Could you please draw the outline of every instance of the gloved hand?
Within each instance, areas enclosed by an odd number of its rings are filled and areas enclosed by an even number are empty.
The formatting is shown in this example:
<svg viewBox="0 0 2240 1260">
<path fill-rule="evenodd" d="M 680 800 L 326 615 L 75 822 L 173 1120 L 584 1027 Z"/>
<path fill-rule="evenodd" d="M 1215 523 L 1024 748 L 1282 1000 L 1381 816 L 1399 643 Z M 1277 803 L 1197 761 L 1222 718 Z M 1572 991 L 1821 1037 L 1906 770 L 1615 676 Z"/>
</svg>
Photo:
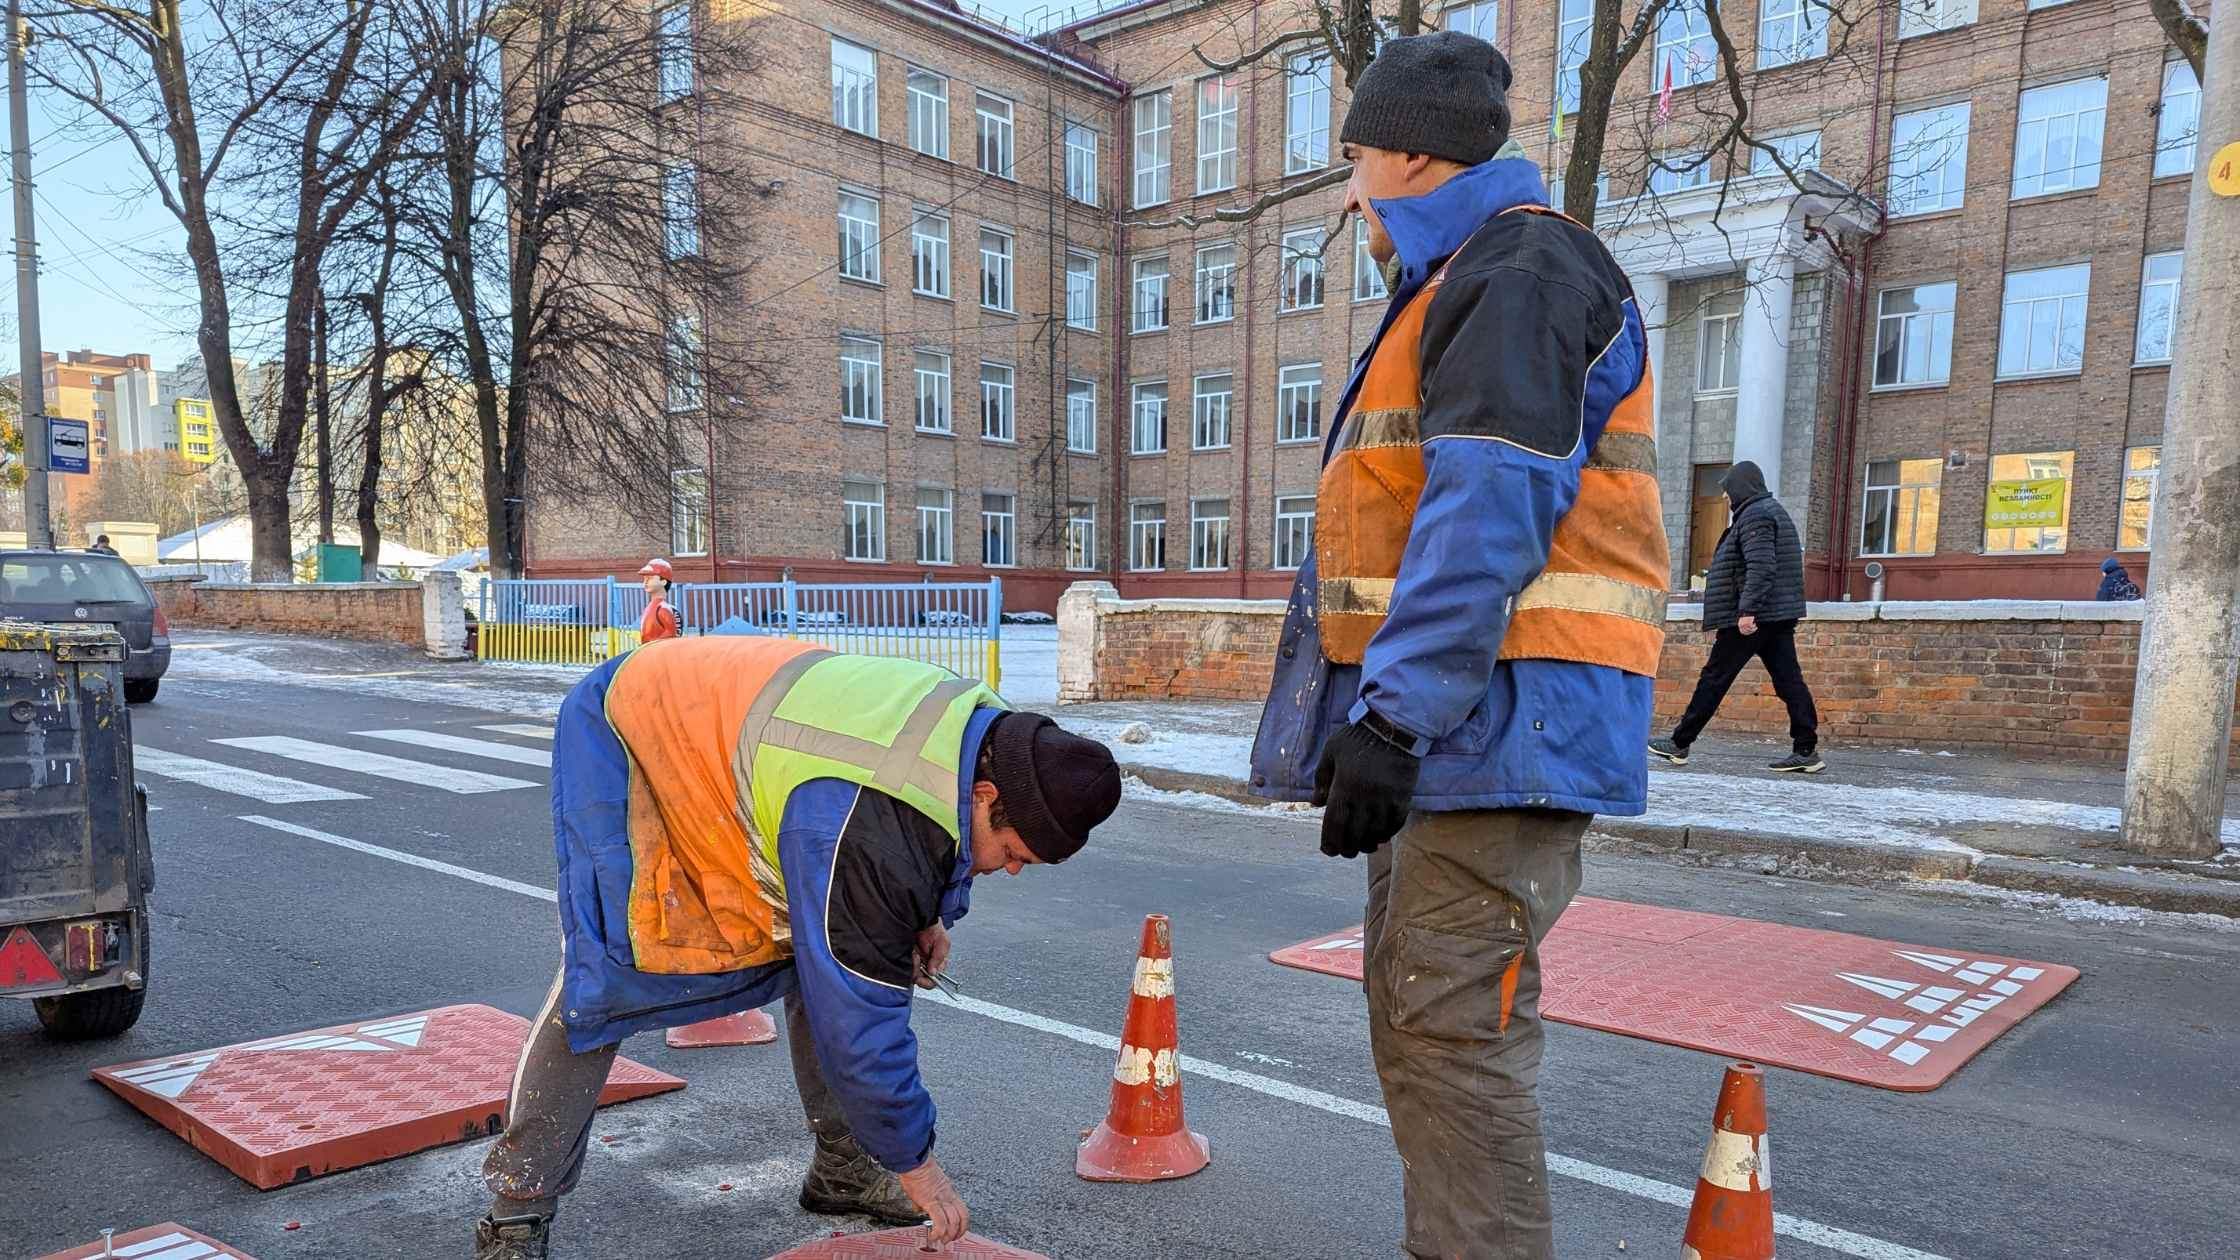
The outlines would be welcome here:
<svg viewBox="0 0 2240 1260">
<path fill-rule="evenodd" d="M 1317 769 L 1313 804 L 1325 807 L 1320 848 L 1325 855 L 1349 859 L 1373 852 L 1389 841 L 1406 821 L 1420 771 L 1420 758 L 1366 724 L 1381 721 L 1374 717 L 1347 725 L 1327 743 Z"/>
</svg>

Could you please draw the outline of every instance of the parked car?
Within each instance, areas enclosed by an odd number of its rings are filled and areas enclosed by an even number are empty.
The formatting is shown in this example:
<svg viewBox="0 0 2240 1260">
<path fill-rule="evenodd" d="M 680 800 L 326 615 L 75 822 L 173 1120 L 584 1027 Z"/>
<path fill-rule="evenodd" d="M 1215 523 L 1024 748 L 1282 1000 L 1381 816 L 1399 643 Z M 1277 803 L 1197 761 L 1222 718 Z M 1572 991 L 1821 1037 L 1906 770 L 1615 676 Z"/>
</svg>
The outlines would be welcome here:
<svg viewBox="0 0 2240 1260">
<path fill-rule="evenodd" d="M 127 643 L 128 656 L 123 665 L 123 688 L 129 703 L 146 703 L 154 698 L 171 658 L 170 627 L 155 599 L 132 566 L 114 555 L 74 551 L 0 550 L 0 616 L 38 622 L 114 627 Z"/>
</svg>

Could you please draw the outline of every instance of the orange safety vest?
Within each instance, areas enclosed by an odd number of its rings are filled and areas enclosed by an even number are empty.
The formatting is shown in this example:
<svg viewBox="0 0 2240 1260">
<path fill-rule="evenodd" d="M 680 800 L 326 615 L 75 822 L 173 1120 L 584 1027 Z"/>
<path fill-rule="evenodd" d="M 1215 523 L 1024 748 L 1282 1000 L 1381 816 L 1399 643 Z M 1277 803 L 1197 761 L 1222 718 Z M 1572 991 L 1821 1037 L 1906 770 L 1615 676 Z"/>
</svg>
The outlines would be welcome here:
<svg viewBox="0 0 2240 1260">
<path fill-rule="evenodd" d="M 1584 467 L 1577 499 L 1555 529 L 1547 565 L 1515 598 L 1499 659 L 1552 659 L 1611 666 L 1635 674 L 1655 677 L 1662 648 L 1669 559 L 1658 488 L 1650 368 L 1645 363 L 1639 384 L 1616 404 Z M 1444 266 L 1405 307 L 1375 347 L 1358 392 L 1341 421 L 1335 449 L 1320 478 L 1316 529 L 1317 605 L 1322 653 L 1335 664 L 1361 664 L 1369 642 L 1385 619 L 1426 476 L 1419 426 L 1422 392 L 1420 346 L 1426 314 L 1446 275 Z M 1517 210 L 1566 217 L 1541 206 L 1519 206 Z"/>
</svg>

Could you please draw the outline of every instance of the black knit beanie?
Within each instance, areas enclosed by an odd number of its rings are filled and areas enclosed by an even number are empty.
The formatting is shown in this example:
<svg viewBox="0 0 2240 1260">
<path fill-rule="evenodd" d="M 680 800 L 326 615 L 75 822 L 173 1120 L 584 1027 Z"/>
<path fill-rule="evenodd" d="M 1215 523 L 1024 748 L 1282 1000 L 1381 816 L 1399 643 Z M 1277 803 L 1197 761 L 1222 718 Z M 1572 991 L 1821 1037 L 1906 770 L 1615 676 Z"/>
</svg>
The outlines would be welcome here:
<svg viewBox="0 0 2240 1260">
<path fill-rule="evenodd" d="M 1423 153 L 1472 166 L 1490 159 L 1508 138 L 1511 116 L 1506 94 L 1512 78 L 1508 61 L 1486 41 L 1460 32 L 1442 31 L 1387 41 L 1354 85 L 1352 102 L 1341 132 L 1341 141 L 1406 153 Z"/>
<path fill-rule="evenodd" d="M 1008 819 L 1037 857 L 1047 863 L 1063 862 L 1084 846 L 1089 832 L 1114 812 L 1121 798 L 1121 777 L 1112 753 L 1101 743 L 1066 732 L 1045 715 L 1013 712 L 996 719 L 985 736 L 990 752 L 989 775 Z"/>
</svg>

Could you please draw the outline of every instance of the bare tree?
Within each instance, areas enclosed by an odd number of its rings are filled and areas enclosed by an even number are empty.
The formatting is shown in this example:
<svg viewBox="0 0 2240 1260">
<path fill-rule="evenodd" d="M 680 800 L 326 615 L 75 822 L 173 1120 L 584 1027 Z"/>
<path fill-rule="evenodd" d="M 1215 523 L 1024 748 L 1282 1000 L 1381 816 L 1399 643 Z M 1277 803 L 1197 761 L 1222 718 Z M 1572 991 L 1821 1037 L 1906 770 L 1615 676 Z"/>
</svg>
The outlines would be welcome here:
<svg viewBox="0 0 2240 1260">
<path fill-rule="evenodd" d="M 2206 19 L 2200 17 L 2186 0 L 2149 0 L 2149 7 L 2168 40 L 2189 62 L 2198 82 L 2205 80 L 2205 65 L 2208 29 Z"/>
</svg>

